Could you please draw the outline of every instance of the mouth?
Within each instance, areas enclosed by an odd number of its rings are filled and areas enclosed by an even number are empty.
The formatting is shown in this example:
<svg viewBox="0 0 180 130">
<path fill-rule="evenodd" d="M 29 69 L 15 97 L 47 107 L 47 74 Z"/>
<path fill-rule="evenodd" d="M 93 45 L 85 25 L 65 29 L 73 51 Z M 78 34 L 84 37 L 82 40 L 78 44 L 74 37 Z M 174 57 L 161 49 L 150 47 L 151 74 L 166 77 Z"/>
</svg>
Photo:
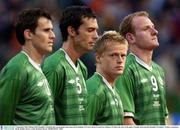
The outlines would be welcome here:
<svg viewBox="0 0 180 130">
<path fill-rule="evenodd" d="M 96 44 L 94 42 L 90 42 L 89 44 L 90 46 L 94 46 Z"/>
<path fill-rule="evenodd" d="M 157 40 L 157 37 L 153 37 L 152 40 Z"/>
<path fill-rule="evenodd" d="M 117 66 L 116 69 L 118 70 L 122 70 L 125 69 L 121 66 Z"/>
<path fill-rule="evenodd" d="M 48 45 L 53 46 L 54 43 L 53 42 L 49 42 Z"/>
</svg>

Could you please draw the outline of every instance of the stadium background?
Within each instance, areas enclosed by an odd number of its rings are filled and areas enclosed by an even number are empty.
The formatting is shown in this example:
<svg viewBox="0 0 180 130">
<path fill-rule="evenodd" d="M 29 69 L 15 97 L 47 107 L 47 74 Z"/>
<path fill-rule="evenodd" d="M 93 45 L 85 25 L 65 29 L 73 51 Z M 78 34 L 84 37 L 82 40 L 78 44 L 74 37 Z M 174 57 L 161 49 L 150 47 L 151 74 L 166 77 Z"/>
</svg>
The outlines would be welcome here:
<svg viewBox="0 0 180 130">
<path fill-rule="evenodd" d="M 68 6 L 75 5 L 88 5 L 96 12 L 99 26 L 99 36 L 104 32 L 102 31 L 111 30 L 118 30 L 119 24 L 124 16 L 132 12 L 142 10 L 146 10 L 152 17 L 156 27 L 159 33 L 158 34 L 159 39 L 160 47 L 155 50 L 154 53 L 153 59 L 164 68 L 166 72 L 167 90 L 167 96 L 168 108 L 170 113 L 171 125 L 180 125 L 180 1 L 178 0 L 0 0 L 0 70 L 7 63 L 10 58 L 20 51 L 20 46 L 17 42 L 15 37 L 14 26 L 14 22 L 18 14 L 22 9 L 27 8 L 32 8 L 36 7 L 43 8 L 47 10 L 52 14 L 53 18 L 54 29 L 56 36 L 56 42 L 54 46 L 54 51 L 58 49 L 61 45 L 61 35 L 58 26 L 58 22 L 62 9 Z M 82 59 L 87 66 L 89 72 L 89 76 L 91 76 L 95 70 L 95 63 L 94 54 L 95 53 L 91 52 L 82 57 Z"/>
</svg>

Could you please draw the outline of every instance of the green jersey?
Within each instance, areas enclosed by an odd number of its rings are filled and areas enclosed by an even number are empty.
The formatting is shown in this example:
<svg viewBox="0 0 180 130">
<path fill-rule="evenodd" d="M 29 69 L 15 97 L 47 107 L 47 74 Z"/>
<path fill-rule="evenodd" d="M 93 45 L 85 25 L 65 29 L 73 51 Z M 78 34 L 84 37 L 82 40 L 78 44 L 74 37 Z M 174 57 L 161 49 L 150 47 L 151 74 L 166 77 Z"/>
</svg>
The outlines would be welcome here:
<svg viewBox="0 0 180 130">
<path fill-rule="evenodd" d="M 82 125 L 86 124 L 86 117 L 87 92 L 85 82 L 86 77 L 87 79 L 87 70 L 83 63 L 78 59 L 76 63 L 76 67 L 75 65 L 70 58 L 66 52 L 62 49 L 60 49 L 46 59 L 43 65 L 43 70 L 49 82 L 55 97 L 55 110 L 56 120 L 57 124 L 70 125 Z"/>
<path fill-rule="evenodd" d="M 86 85 L 87 83 L 88 99 L 88 105 L 87 109 L 88 117 L 88 124 L 92 125 L 121 125 L 123 122 L 123 109 L 121 100 L 116 88 L 111 86 L 104 77 L 99 74 L 100 73 L 95 73 L 91 78 L 87 80 Z"/>
<path fill-rule="evenodd" d="M 155 63 L 153 61 L 151 66 L 152 67 L 150 67 L 137 57 L 134 54 L 130 53 L 127 58 L 126 60 L 126 64 L 124 72 L 117 80 L 116 85 L 119 90 L 123 105 L 124 109 L 124 116 L 126 116 L 133 117 L 136 124 L 143 125 L 164 125 L 165 123 L 165 117 L 166 117 L 168 113 L 166 103 L 166 93 L 165 78 L 163 69 Z"/>
<path fill-rule="evenodd" d="M 26 52 L 20 52 L 20 53 L 10 60 L 6 66 L 1 70 L 0 77 L 0 100 L 1 98 L 0 105 L 0 124 L 4 124 L 9 125 L 7 124 L 22 125 L 48 125 L 55 124 L 54 102 L 52 101 L 54 100 L 51 94 L 47 80 L 39 66 L 32 61 L 25 53 Z"/>
</svg>

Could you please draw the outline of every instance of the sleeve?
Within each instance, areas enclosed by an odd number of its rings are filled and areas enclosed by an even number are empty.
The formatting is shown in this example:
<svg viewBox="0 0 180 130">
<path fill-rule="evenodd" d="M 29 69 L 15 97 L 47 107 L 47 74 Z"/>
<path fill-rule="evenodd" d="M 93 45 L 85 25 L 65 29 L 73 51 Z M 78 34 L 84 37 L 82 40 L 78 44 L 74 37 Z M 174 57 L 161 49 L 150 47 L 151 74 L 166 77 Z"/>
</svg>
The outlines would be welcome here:
<svg viewBox="0 0 180 130">
<path fill-rule="evenodd" d="M 43 68 L 43 71 L 48 81 L 52 92 L 54 96 L 55 97 L 59 97 L 57 96 L 61 95 L 63 88 L 64 84 L 63 86 L 65 79 L 65 72 L 62 66 L 57 69 L 57 68 L 50 69 L 46 68 Z"/>
<path fill-rule="evenodd" d="M 129 71 L 124 71 L 123 75 L 119 76 L 117 80 L 116 81 L 116 86 L 119 92 L 119 94 L 121 98 L 124 110 L 124 116 L 126 116 L 133 117 L 134 115 L 135 110 L 134 99 L 134 93 L 133 88 L 134 84 L 133 73 L 131 71 L 127 72 Z"/>
<path fill-rule="evenodd" d="M 1 125 L 4 124 L 6 125 L 13 124 L 13 120 L 15 115 L 16 107 L 20 98 L 23 84 L 24 79 L 22 78 L 22 74 L 20 70 L 20 67 L 19 69 L 14 67 L 13 69 L 5 69 L 1 71 L 0 78 L 0 123 Z"/>
<path fill-rule="evenodd" d="M 169 113 L 167 105 L 167 87 L 165 90 L 165 117 L 168 117 Z"/>
<path fill-rule="evenodd" d="M 165 90 L 165 117 L 168 117 L 169 113 L 167 105 L 167 86 L 165 80 L 165 72 L 164 74 L 164 78 Z M 163 71 L 164 73 L 164 70 Z"/>
<path fill-rule="evenodd" d="M 43 71 L 49 83 L 51 90 L 53 94 L 55 105 L 54 103 L 55 110 L 56 120 L 56 124 L 61 124 L 62 121 L 58 118 L 57 117 L 61 115 L 62 111 L 60 111 L 59 106 L 61 106 L 60 98 L 58 97 L 61 97 L 63 91 L 65 78 L 66 76 L 65 77 L 65 72 L 64 68 L 60 65 L 56 68 L 57 67 L 53 68 L 49 68 L 49 66 L 43 67 Z"/>
<path fill-rule="evenodd" d="M 89 94 L 88 97 L 87 113 L 87 121 L 88 125 L 93 125 L 96 120 L 97 117 L 99 112 L 101 111 L 101 106 L 102 102 L 101 102 L 99 97 L 97 95 L 93 94 Z"/>
<path fill-rule="evenodd" d="M 165 117 L 168 117 L 169 111 L 168 113 L 167 102 L 167 89 L 166 78 L 166 74 L 164 69 L 158 65 L 158 70 L 163 80 L 164 88 L 165 86 L 164 91 L 165 89 L 164 96 L 164 105 Z"/>
</svg>

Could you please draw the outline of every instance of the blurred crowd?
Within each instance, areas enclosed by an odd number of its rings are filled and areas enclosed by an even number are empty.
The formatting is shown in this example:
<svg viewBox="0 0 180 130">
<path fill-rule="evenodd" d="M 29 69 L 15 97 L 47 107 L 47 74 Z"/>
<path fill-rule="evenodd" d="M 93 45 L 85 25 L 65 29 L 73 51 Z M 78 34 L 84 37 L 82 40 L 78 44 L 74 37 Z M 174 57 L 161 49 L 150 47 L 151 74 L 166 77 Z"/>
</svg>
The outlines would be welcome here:
<svg viewBox="0 0 180 130">
<path fill-rule="evenodd" d="M 164 68 L 166 72 L 167 90 L 167 96 L 168 106 L 171 116 L 173 124 L 180 124 L 180 50 L 180 31 L 180 0 L 0 0 L 0 70 L 7 63 L 10 58 L 20 51 L 20 46 L 17 42 L 15 37 L 14 26 L 14 22 L 18 14 L 22 9 L 27 8 L 33 8 L 37 7 L 46 9 L 52 14 L 53 18 L 54 25 L 54 29 L 56 36 L 56 42 L 54 47 L 54 51 L 58 49 L 61 45 L 61 36 L 58 25 L 60 14 L 61 16 L 61 10 L 67 7 L 73 5 L 88 5 L 96 12 L 99 26 L 99 35 L 101 35 L 104 31 L 109 30 L 117 30 L 118 32 L 119 24 L 123 17 L 134 11 L 145 10 L 152 16 L 155 26 L 158 31 L 158 35 L 159 39 L 160 47 L 155 50 L 153 59 L 158 63 Z M 82 57 L 82 59 L 88 67 L 89 75 L 92 75 L 95 70 L 95 63 L 94 54 L 95 53 L 91 52 L 86 55 Z"/>
</svg>

